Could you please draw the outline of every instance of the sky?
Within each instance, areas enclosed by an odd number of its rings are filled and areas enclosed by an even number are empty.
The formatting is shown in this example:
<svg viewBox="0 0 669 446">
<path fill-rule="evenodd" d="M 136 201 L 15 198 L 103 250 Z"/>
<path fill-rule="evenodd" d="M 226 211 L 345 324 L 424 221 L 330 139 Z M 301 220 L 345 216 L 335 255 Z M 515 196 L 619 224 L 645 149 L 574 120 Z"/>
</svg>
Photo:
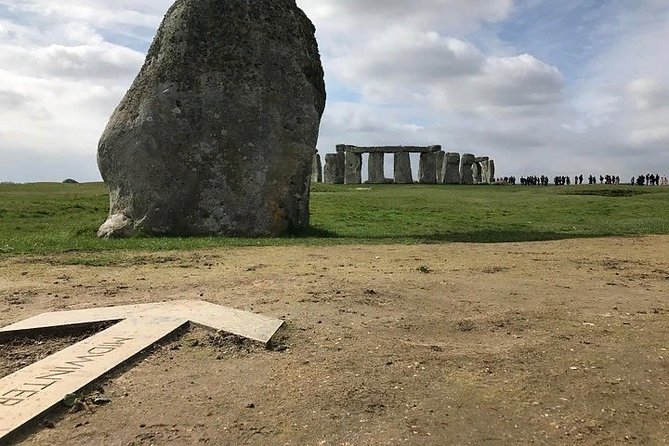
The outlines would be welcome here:
<svg viewBox="0 0 669 446">
<path fill-rule="evenodd" d="M 634 174 L 655 172 L 669 176 L 669 0 L 297 0 L 298 4 L 314 22 L 325 72 L 328 98 L 317 148 L 322 155 L 333 152 L 336 144 L 369 145 L 442 145 L 444 150 L 492 157 L 496 162 L 498 176 L 604 174 L 619 175 L 626 182 Z M 109 118 L 141 68 L 147 49 L 172 0 L 0 0 L 0 181 L 22 182 L 75 180 L 100 181 L 96 160 L 97 142 Z"/>
</svg>

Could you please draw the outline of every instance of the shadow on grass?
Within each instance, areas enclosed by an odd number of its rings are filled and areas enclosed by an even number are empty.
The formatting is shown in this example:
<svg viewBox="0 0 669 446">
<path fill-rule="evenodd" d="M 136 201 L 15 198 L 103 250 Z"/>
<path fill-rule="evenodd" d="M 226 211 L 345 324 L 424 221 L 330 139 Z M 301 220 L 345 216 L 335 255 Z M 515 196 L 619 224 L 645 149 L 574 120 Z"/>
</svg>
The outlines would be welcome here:
<svg viewBox="0 0 669 446">
<path fill-rule="evenodd" d="M 294 241 L 298 243 L 302 240 L 306 241 L 323 240 L 325 244 L 335 244 L 368 243 L 372 244 L 385 243 L 438 243 L 459 242 L 482 243 L 492 243 L 559 240 L 567 239 L 601 237 L 617 234 L 579 234 L 542 231 L 506 230 L 485 230 L 462 232 L 438 232 L 421 234 L 369 235 L 358 235 L 342 234 L 329 230 L 317 227 L 310 227 L 303 229 L 290 231 L 285 234 L 275 237 L 228 237 L 224 236 L 212 237 L 189 236 L 174 237 L 173 239 L 192 240 L 204 239 L 213 240 L 234 240 L 241 246 L 252 246 L 260 242 L 264 245 L 272 241 L 279 243 Z M 168 236 L 135 235 L 130 238 L 136 240 L 169 240 L 173 238 Z"/>
<path fill-rule="evenodd" d="M 485 243 L 521 242 L 562 240 L 571 239 L 604 237 L 623 234 L 598 234 L 594 233 L 580 234 L 543 231 L 499 230 L 486 230 L 462 232 L 437 232 L 429 234 L 422 234 L 363 236 L 356 236 L 339 234 L 335 232 L 317 228 L 311 228 L 283 238 L 319 238 L 332 241 L 341 240 L 347 243 L 358 241 L 362 243 L 380 243 L 384 242 L 413 243 L 447 243 L 452 242 Z"/>
<path fill-rule="evenodd" d="M 480 231 L 453 233 L 442 233 L 421 237 L 426 242 L 438 243 L 445 242 L 491 243 L 518 242 L 546 241 L 598 237 L 606 236 L 599 234 L 581 234 L 550 232 L 529 231 L 501 231 L 488 230 L 484 231 Z"/>
</svg>

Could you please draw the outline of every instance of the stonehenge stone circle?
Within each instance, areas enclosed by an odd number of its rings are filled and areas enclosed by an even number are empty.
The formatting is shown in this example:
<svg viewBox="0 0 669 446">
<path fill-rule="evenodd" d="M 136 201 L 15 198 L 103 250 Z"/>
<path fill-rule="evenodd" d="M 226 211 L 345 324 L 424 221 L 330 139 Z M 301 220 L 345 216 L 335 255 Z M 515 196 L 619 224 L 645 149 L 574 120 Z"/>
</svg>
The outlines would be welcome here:
<svg viewBox="0 0 669 446">
<path fill-rule="evenodd" d="M 293 0 L 177 0 L 167 13 L 148 52 L 144 66 L 112 116 L 99 142 L 98 166 L 110 193 L 110 216 L 97 232 L 100 237 L 115 237 L 139 233 L 161 235 L 216 235 L 271 236 L 307 226 L 309 222 L 310 175 L 326 94 L 314 26 Z"/>
<path fill-rule="evenodd" d="M 331 184 L 361 184 L 362 177 L 363 154 L 369 154 L 368 169 L 368 184 L 394 183 L 399 184 L 412 184 L 413 180 L 410 153 L 420 153 L 419 176 L 419 183 L 426 184 L 494 184 L 495 166 L 494 161 L 487 157 L 476 157 L 471 154 L 465 154 L 461 157 L 459 153 L 453 152 L 445 153 L 439 145 L 427 146 L 392 146 L 362 147 L 342 144 L 336 146 L 336 153 L 326 155 L 325 171 L 324 176 L 325 182 Z M 394 154 L 394 179 L 384 178 L 384 162 L 386 154 Z"/>
<path fill-rule="evenodd" d="M 444 163 L 442 169 L 442 179 L 443 183 L 448 184 L 460 184 L 461 179 L 460 170 L 460 154 L 458 153 L 448 152 L 450 153 L 446 153 Z"/>
<path fill-rule="evenodd" d="M 473 165 L 475 161 L 475 156 L 472 154 L 463 154 L 460 161 L 460 184 L 470 185 L 474 184 Z"/>
</svg>

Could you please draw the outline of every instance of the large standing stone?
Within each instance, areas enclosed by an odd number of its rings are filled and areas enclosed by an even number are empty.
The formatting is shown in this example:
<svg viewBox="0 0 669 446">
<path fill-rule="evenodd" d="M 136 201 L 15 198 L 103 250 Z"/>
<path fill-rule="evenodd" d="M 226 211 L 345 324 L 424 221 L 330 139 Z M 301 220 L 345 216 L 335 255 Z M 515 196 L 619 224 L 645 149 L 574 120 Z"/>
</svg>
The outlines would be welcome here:
<svg viewBox="0 0 669 446">
<path fill-rule="evenodd" d="M 471 168 L 472 170 L 473 184 L 481 184 L 482 173 L 481 172 L 481 165 L 480 163 L 475 161 L 472 165 Z"/>
<path fill-rule="evenodd" d="M 437 159 L 436 164 L 437 184 L 441 184 L 445 181 L 443 181 L 444 170 L 443 170 L 445 159 L 445 153 L 444 151 L 440 151 L 436 153 Z"/>
<path fill-rule="evenodd" d="M 495 169 L 495 164 L 494 160 L 490 159 L 488 163 L 489 165 L 488 169 L 489 181 L 490 184 L 494 184 L 496 183 L 496 179 L 495 174 L 496 174 Z"/>
<path fill-rule="evenodd" d="M 460 169 L 460 154 L 451 152 L 452 153 L 446 153 L 444 163 L 442 169 L 442 179 L 443 183 L 448 184 L 460 184 L 461 180 Z"/>
<path fill-rule="evenodd" d="M 489 161 L 486 157 L 486 159 L 480 163 L 481 167 L 481 182 L 484 184 L 490 184 L 489 171 Z"/>
<path fill-rule="evenodd" d="M 420 153 L 419 176 L 419 182 L 423 184 L 436 184 L 437 180 L 437 153 Z"/>
<path fill-rule="evenodd" d="M 259 236 L 280 234 L 292 228 L 305 228 L 309 221 L 309 189 L 312 160 L 325 101 L 323 75 L 313 25 L 293 0 L 177 0 L 167 13 L 149 50 L 144 66 L 110 120 L 99 144 L 98 165 L 110 192 L 110 216 L 97 233 L 105 238 L 136 233 L 188 235 L 230 235 Z"/>
<path fill-rule="evenodd" d="M 317 152 L 313 157 L 312 170 L 312 175 L 311 179 L 312 183 L 323 183 L 323 174 L 322 161 L 320 156 Z"/>
<path fill-rule="evenodd" d="M 362 154 L 349 151 L 347 151 L 345 155 L 345 184 L 362 184 Z"/>
<path fill-rule="evenodd" d="M 394 176 L 396 184 L 413 184 L 413 179 L 411 167 L 410 154 L 409 152 L 399 152 L 394 154 Z"/>
<path fill-rule="evenodd" d="M 327 154 L 325 158 L 324 181 L 327 184 L 345 184 L 345 158 L 344 153 L 336 153 L 334 154 Z"/>
<path fill-rule="evenodd" d="M 474 183 L 477 184 L 490 184 L 488 174 L 488 165 L 489 157 L 476 157 L 473 167 Z"/>
<path fill-rule="evenodd" d="M 384 166 L 385 153 L 374 152 L 369 154 L 368 165 L 368 182 L 371 184 L 381 184 L 385 183 Z"/>
<path fill-rule="evenodd" d="M 473 169 L 473 165 L 475 162 L 475 156 L 472 154 L 463 154 L 461 158 L 460 169 L 460 183 L 468 185 L 474 184 Z"/>
</svg>

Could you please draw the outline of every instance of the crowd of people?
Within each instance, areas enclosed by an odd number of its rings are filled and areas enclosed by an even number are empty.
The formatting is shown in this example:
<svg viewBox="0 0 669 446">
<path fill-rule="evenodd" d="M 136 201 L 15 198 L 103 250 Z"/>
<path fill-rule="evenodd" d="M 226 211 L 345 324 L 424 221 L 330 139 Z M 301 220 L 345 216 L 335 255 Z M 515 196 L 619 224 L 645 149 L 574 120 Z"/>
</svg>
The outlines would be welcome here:
<svg viewBox="0 0 669 446">
<path fill-rule="evenodd" d="M 669 185 L 669 179 L 665 176 L 662 177 L 658 174 L 647 174 L 645 175 L 640 175 L 636 177 L 632 177 L 631 182 L 632 185 L 645 186 L 643 185 L 654 186 L 665 186 Z"/>
<path fill-rule="evenodd" d="M 635 185 L 642 186 L 646 185 L 651 186 L 669 186 L 669 179 L 665 176 L 661 176 L 658 174 L 647 174 L 632 177 L 629 185 Z M 620 185 L 621 181 L 620 177 L 615 175 L 601 175 L 598 177 L 594 175 L 589 175 L 587 179 L 587 184 L 592 185 L 600 184 L 603 185 Z M 583 185 L 586 179 L 582 174 L 573 177 L 573 181 L 571 176 L 555 176 L 552 181 L 555 186 Z M 550 180 L 549 176 L 542 175 L 540 176 L 524 176 L 520 178 L 519 183 L 525 186 L 549 186 Z M 516 177 L 511 176 L 496 179 L 496 184 L 516 185 L 517 181 Z"/>
</svg>

